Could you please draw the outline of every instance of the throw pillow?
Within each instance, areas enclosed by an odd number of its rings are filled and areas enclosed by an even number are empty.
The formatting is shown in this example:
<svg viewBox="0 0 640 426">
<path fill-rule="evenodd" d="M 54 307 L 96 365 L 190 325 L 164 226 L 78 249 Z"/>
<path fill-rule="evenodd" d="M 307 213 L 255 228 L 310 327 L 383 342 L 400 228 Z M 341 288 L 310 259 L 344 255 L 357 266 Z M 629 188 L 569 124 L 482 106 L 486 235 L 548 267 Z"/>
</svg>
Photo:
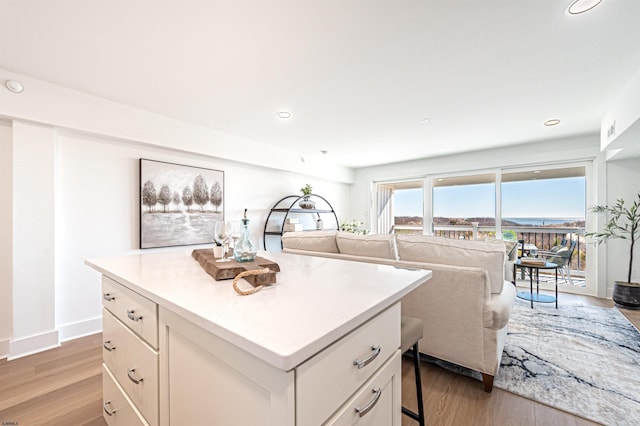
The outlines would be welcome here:
<svg viewBox="0 0 640 426">
<path fill-rule="evenodd" d="M 496 244 L 484 241 L 464 240 L 459 240 L 433 236 L 421 235 L 398 235 L 397 240 L 398 255 L 400 260 L 412 261 L 460 266 L 480 267 L 486 269 L 489 275 L 492 293 L 500 293 L 504 284 L 505 274 L 505 247 L 501 244 Z"/>
<path fill-rule="evenodd" d="M 394 234 L 370 234 L 364 235 L 345 232 L 339 232 L 336 236 L 336 242 L 340 253 L 344 254 L 371 257 L 390 259 L 397 259 L 395 240 Z"/>
<path fill-rule="evenodd" d="M 339 253 L 336 243 L 336 231 L 306 231 L 304 232 L 287 232 L 282 235 L 282 244 L 284 249 L 291 249 L 322 252 L 331 253 Z"/>
</svg>

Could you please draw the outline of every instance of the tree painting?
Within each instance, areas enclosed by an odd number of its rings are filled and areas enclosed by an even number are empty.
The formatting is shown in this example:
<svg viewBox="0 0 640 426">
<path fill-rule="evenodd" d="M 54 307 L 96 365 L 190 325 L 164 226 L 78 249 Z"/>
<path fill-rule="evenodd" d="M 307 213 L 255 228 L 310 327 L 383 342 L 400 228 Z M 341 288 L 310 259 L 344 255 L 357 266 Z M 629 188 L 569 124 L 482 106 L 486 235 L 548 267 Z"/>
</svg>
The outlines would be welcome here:
<svg viewBox="0 0 640 426">
<path fill-rule="evenodd" d="M 193 198 L 196 204 L 200 205 L 202 212 L 204 207 L 209 201 L 209 190 L 207 185 L 202 175 L 198 175 L 195 179 L 193 189 Z"/>
<path fill-rule="evenodd" d="M 217 170 L 186 166 L 163 162 L 140 159 L 140 203 L 140 247 L 144 248 L 211 243 L 211 233 L 212 225 L 215 220 L 224 220 L 224 172 Z M 194 204 L 199 206 L 199 209 L 191 209 Z M 155 208 L 158 203 L 163 209 Z"/>
<path fill-rule="evenodd" d="M 187 206 L 187 211 L 190 212 L 190 206 L 193 205 L 193 193 L 190 186 L 185 186 L 183 190 L 182 201 L 185 206 Z"/>
<path fill-rule="evenodd" d="M 219 183 L 220 182 L 216 182 L 212 185 L 211 190 L 211 194 L 210 198 L 211 204 L 215 207 L 215 211 L 217 212 L 223 200 L 221 187 Z"/>
<path fill-rule="evenodd" d="M 157 205 L 157 196 L 154 184 L 150 181 L 146 181 L 143 188 L 142 193 L 142 204 L 148 206 L 148 211 L 152 211 L 153 206 Z"/>
<path fill-rule="evenodd" d="M 166 207 L 171 203 L 172 199 L 171 189 L 166 184 L 162 186 L 158 195 L 158 201 L 163 207 L 163 212 L 166 212 Z"/>
<path fill-rule="evenodd" d="M 178 191 L 174 191 L 172 198 L 172 202 L 175 204 L 176 208 L 176 210 L 179 210 L 179 206 L 181 201 L 180 194 L 179 195 Z"/>
</svg>

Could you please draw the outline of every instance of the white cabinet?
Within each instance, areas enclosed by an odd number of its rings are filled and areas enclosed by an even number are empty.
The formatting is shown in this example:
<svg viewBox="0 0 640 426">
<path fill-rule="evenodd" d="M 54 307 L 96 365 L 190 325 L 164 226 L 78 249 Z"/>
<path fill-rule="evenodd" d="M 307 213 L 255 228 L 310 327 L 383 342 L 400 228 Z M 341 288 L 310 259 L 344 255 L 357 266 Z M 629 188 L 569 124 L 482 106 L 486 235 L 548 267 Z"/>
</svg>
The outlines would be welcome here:
<svg viewBox="0 0 640 426">
<path fill-rule="evenodd" d="M 187 321 L 173 313 L 160 307 L 160 335 L 161 425 L 261 425 L 280 426 L 334 424 L 360 424 L 385 426 L 400 425 L 400 360 L 399 356 L 400 306 L 395 304 L 293 370 L 282 371 Z M 356 409 L 363 413 L 361 418 Z"/>
<path fill-rule="evenodd" d="M 157 308 L 156 304 L 132 291 L 103 276 L 103 367 L 106 372 L 103 376 L 104 417 L 110 426 L 129 424 L 129 416 L 141 417 L 142 424 L 158 425 L 158 363 L 157 340 Z M 113 409 L 114 405 L 118 405 L 120 409 Z"/>
</svg>

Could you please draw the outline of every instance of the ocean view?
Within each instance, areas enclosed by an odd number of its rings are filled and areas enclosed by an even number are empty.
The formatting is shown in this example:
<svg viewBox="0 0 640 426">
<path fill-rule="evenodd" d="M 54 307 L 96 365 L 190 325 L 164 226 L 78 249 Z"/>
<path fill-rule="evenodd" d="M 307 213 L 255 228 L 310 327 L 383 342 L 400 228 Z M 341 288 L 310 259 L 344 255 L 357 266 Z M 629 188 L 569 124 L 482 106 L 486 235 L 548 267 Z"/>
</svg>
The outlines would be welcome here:
<svg viewBox="0 0 640 426">
<path fill-rule="evenodd" d="M 502 220 L 512 222 L 518 225 L 527 226 L 525 225 L 538 226 L 552 225 L 571 224 L 582 221 L 583 223 L 585 219 L 584 217 L 580 218 L 573 217 L 565 218 L 555 218 L 533 217 L 514 217 L 512 218 L 506 217 Z"/>
<path fill-rule="evenodd" d="M 560 227 L 579 228 L 584 227 L 585 219 L 578 217 L 504 217 L 502 224 L 503 228 L 510 226 L 550 227 Z M 495 226 L 495 219 L 486 217 L 463 218 L 447 217 L 435 217 L 434 222 L 436 226 L 449 225 L 469 225 L 473 222 L 479 222 L 480 226 Z M 395 225 L 422 226 L 423 218 L 418 216 L 395 216 Z"/>
</svg>

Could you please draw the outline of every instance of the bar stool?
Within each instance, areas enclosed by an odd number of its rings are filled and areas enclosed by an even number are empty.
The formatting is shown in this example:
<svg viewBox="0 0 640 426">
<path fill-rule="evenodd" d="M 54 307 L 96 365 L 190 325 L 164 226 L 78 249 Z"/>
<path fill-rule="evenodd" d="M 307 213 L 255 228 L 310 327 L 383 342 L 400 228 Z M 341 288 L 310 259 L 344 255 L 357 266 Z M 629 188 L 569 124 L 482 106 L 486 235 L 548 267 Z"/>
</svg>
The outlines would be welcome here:
<svg viewBox="0 0 640 426">
<path fill-rule="evenodd" d="M 422 390 L 420 366 L 420 359 L 418 347 L 418 341 L 423 337 L 423 322 L 419 319 L 411 317 L 401 316 L 401 350 L 403 354 L 410 349 L 412 350 L 414 365 L 418 410 L 418 414 L 402 406 L 402 413 L 419 422 L 420 426 L 424 426 L 425 424 Z"/>
</svg>

